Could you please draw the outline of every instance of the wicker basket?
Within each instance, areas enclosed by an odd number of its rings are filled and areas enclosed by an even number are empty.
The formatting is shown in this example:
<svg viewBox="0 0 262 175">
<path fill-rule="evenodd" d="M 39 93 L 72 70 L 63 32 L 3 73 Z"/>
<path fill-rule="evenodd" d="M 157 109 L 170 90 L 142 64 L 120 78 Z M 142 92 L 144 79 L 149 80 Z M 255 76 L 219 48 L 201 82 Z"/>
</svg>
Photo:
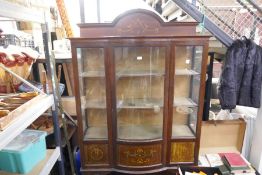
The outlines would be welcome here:
<svg viewBox="0 0 262 175">
<path fill-rule="evenodd" d="M 24 52 L 20 49 L 15 50 L 15 48 L 12 52 L 12 48 L 14 48 L 15 47 L 11 47 L 11 49 L 6 49 L 1 48 L 0 51 L 0 64 L 1 64 L 8 68 L 15 73 L 21 77 L 25 79 L 27 79 L 30 74 L 31 69 L 32 65 L 35 60 L 33 57 L 28 54 L 28 52 Z M 0 68 L 0 92 L 3 93 L 8 92 L 8 91 L 12 92 L 16 91 L 21 82 L 21 81 L 12 75 L 6 72 L 4 69 Z"/>
</svg>

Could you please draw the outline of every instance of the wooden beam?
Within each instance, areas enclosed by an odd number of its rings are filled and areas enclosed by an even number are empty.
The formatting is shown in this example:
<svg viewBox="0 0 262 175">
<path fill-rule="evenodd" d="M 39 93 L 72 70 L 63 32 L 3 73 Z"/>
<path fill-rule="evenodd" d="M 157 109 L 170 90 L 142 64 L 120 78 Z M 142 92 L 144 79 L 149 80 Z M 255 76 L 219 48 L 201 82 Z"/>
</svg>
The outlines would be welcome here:
<svg viewBox="0 0 262 175">
<path fill-rule="evenodd" d="M 3 16 L 9 18 L 16 19 L 14 20 L 28 21 L 40 23 L 44 23 L 45 22 L 44 11 L 39 10 L 35 10 L 31 8 L 26 7 L 13 3 L 9 2 L 5 0 L 0 0 L 1 7 L 0 10 L 0 16 Z"/>
</svg>

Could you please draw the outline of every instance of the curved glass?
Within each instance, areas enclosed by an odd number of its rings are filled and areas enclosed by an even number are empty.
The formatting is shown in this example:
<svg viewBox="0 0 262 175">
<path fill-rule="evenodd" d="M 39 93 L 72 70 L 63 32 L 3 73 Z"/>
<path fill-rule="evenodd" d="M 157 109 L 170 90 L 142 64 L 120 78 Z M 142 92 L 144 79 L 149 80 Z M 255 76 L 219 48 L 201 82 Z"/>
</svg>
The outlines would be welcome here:
<svg viewBox="0 0 262 175">
<path fill-rule="evenodd" d="M 162 138 L 163 122 L 163 114 L 165 69 L 166 47 L 115 47 L 114 50 L 116 85 L 117 113 L 117 138 L 131 140 L 158 139 Z"/>
</svg>

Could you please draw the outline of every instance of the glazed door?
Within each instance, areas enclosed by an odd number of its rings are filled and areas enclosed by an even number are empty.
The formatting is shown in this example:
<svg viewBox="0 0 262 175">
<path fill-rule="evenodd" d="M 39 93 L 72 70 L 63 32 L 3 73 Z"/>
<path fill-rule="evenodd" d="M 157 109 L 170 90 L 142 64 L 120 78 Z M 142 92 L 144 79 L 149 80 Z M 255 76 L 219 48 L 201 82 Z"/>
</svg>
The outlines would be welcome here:
<svg viewBox="0 0 262 175">
<path fill-rule="evenodd" d="M 78 70 L 78 79 L 79 91 L 76 92 L 77 98 L 78 121 L 80 137 L 79 139 L 82 144 L 80 144 L 81 154 L 84 155 L 82 159 L 84 163 L 84 167 L 96 165 L 95 166 L 102 165 L 100 166 L 109 165 L 109 159 L 108 154 L 109 150 L 108 145 L 109 140 L 108 129 L 108 115 L 107 108 L 108 110 L 106 87 L 106 75 L 105 62 L 106 58 L 105 54 L 106 50 L 104 47 L 86 47 L 84 48 L 75 48 L 76 52 L 77 64 L 74 60 L 74 66 L 77 66 Z"/>
<path fill-rule="evenodd" d="M 78 62 L 79 76 L 79 83 L 80 87 L 79 88 L 83 121 L 84 140 L 91 140 L 95 139 L 104 140 L 108 139 L 107 119 L 106 104 L 106 93 L 105 66 L 104 59 L 105 61 L 104 48 L 78 48 L 77 51 Z"/>
<path fill-rule="evenodd" d="M 200 105 L 200 92 L 202 65 L 203 50 L 203 46 L 194 46 L 178 45 L 174 47 L 175 59 L 173 71 L 174 76 L 173 97 L 171 98 L 172 106 L 172 124 L 171 141 L 172 139 L 171 148 L 171 163 L 193 163 L 195 160 L 196 143 L 197 133 L 198 120 L 201 120 L 201 115 L 200 117 L 199 110 L 203 108 Z"/>
<path fill-rule="evenodd" d="M 164 131 L 165 109 L 166 67 L 167 56 L 168 50 L 166 46 L 115 46 L 113 49 L 113 58 L 115 67 L 116 117 L 116 123 L 117 127 L 116 132 L 116 139 L 118 144 L 117 149 L 117 164 L 125 167 L 129 166 L 142 167 L 161 164 L 162 160 Z"/>
<path fill-rule="evenodd" d="M 163 117 L 164 91 L 165 69 L 165 61 L 166 55 L 165 47 L 115 47 L 114 50 L 115 68 L 116 90 L 117 123 L 117 140 L 127 140 L 131 141 L 140 140 L 149 140 L 162 139 L 163 133 Z"/>
</svg>

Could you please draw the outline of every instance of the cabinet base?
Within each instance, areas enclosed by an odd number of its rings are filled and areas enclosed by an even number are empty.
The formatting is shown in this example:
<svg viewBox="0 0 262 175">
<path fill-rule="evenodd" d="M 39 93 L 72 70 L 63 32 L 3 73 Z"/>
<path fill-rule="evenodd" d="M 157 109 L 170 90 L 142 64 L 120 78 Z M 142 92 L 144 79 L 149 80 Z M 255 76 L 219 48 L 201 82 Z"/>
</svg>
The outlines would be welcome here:
<svg viewBox="0 0 262 175">
<path fill-rule="evenodd" d="M 103 169 L 81 169 L 81 173 L 84 175 L 121 175 L 122 173 L 125 174 L 150 174 L 154 173 L 156 175 L 171 175 L 178 174 L 178 172 L 177 167 L 166 167 L 162 168 L 153 170 L 141 171 L 134 171 L 122 170 L 113 168 Z"/>
</svg>

